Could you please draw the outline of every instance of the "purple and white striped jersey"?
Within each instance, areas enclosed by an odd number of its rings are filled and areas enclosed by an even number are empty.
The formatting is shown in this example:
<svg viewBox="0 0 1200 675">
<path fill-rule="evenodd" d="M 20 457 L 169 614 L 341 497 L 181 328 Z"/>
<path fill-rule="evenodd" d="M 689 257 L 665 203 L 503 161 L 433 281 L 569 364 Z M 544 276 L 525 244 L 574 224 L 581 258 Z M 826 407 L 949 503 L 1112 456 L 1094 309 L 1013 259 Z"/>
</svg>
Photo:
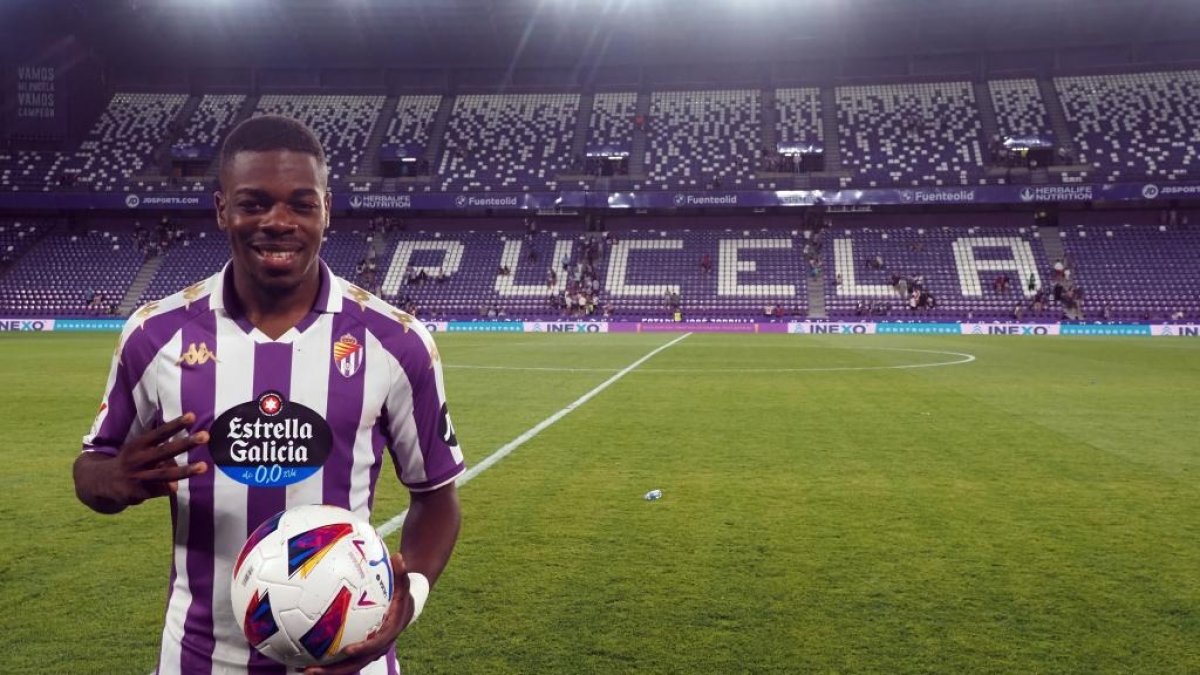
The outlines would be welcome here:
<svg viewBox="0 0 1200 675">
<path fill-rule="evenodd" d="M 83 451 L 114 455 L 128 438 L 189 411 L 197 416 L 191 431 L 210 430 L 210 443 L 191 450 L 177 462 L 207 461 L 210 471 L 180 482 L 171 500 L 174 542 L 170 587 L 158 673 L 285 673 L 285 669 L 262 657 L 247 644 L 232 613 L 229 584 L 232 566 L 247 536 L 263 521 L 280 510 L 304 504 L 334 504 L 369 518 L 385 447 L 390 451 L 402 484 L 412 491 L 429 491 L 453 481 L 466 467 L 447 411 L 441 364 L 432 338 L 420 322 L 333 274 L 322 261 L 320 290 L 314 308 L 299 324 L 275 341 L 226 309 L 233 290 L 231 268 L 140 310 L 127 322 L 116 350 L 102 407 L 83 444 Z M 395 651 L 362 672 L 396 673 Z"/>
</svg>

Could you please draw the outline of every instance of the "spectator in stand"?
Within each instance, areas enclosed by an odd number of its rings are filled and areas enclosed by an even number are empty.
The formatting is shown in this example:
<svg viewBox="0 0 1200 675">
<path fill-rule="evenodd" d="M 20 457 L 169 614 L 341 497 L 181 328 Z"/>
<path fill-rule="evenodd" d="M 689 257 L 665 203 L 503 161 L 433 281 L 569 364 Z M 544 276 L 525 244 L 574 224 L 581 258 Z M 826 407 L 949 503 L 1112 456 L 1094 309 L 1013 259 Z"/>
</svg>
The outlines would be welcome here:
<svg viewBox="0 0 1200 675">
<path fill-rule="evenodd" d="M 712 268 L 712 259 L 710 253 L 706 252 L 701 258 L 699 265 L 702 271 L 707 274 L 711 272 Z"/>
</svg>

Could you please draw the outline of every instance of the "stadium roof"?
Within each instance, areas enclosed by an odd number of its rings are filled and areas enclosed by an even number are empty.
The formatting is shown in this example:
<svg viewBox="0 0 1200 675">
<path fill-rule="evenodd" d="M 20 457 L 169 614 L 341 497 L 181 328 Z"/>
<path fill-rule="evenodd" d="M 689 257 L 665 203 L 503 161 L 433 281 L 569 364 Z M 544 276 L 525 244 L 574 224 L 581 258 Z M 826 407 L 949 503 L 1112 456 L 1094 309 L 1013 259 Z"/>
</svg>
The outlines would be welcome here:
<svg viewBox="0 0 1200 675">
<path fill-rule="evenodd" d="M 7 5 L 8 23 L 30 28 L 22 31 L 25 54 L 70 34 L 117 68 L 152 62 L 165 67 L 508 67 L 793 61 L 944 54 L 1107 45 L 1177 45 L 1190 55 L 1200 24 L 1200 2 L 1189 0 L 1001 0 L 527 0 L 21 0 Z"/>
</svg>

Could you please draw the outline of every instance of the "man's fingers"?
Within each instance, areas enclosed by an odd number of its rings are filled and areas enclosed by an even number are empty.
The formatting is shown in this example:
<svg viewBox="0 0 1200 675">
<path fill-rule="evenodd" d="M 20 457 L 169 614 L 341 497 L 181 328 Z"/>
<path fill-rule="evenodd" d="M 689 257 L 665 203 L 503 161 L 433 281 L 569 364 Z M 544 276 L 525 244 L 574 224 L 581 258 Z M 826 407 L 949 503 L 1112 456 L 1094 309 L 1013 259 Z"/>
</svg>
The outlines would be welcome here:
<svg viewBox="0 0 1200 675">
<path fill-rule="evenodd" d="M 304 671 L 306 675 L 349 675 L 360 672 L 363 668 L 387 654 L 396 638 L 389 640 L 382 638 L 372 638 L 348 646 L 341 651 L 348 658 L 330 665 L 309 668 Z"/>
<path fill-rule="evenodd" d="M 157 445 L 169 439 L 195 422 L 195 414 L 188 412 L 176 418 L 146 432 L 142 437 L 146 445 Z"/>
<path fill-rule="evenodd" d="M 186 465 L 154 468 L 137 472 L 132 475 L 135 480 L 150 482 L 173 482 L 207 472 L 207 465 L 204 461 Z"/>
<path fill-rule="evenodd" d="M 147 461 L 156 463 L 173 458 L 197 446 L 207 443 L 210 437 L 208 431 L 201 431 L 190 435 L 164 443 L 154 448 L 152 454 Z"/>
</svg>

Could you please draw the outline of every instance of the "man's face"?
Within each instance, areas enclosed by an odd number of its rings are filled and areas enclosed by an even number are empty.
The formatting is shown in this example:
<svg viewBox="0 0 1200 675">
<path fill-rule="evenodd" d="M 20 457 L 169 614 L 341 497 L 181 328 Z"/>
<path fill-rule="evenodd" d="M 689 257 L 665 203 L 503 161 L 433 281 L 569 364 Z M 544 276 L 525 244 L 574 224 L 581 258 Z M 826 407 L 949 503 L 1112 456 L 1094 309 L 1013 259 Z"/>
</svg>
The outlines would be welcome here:
<svg viewBox="0 0 1200 675">
<path fill-rule="evenodd" d="M 306 280 L 318 274 L 317 262 L 324 231 L 329 222 L 331 195 L 327 188 L 325 167 L 311 154 L 282 150 L 260 152 L 248 151 L 237 153 L 221 174 L 221 190 L 215 194 L 218 224 L 229 236 L 235 272 L 263 290 L 279 293 L 293 290 Z"/>
</svg>

